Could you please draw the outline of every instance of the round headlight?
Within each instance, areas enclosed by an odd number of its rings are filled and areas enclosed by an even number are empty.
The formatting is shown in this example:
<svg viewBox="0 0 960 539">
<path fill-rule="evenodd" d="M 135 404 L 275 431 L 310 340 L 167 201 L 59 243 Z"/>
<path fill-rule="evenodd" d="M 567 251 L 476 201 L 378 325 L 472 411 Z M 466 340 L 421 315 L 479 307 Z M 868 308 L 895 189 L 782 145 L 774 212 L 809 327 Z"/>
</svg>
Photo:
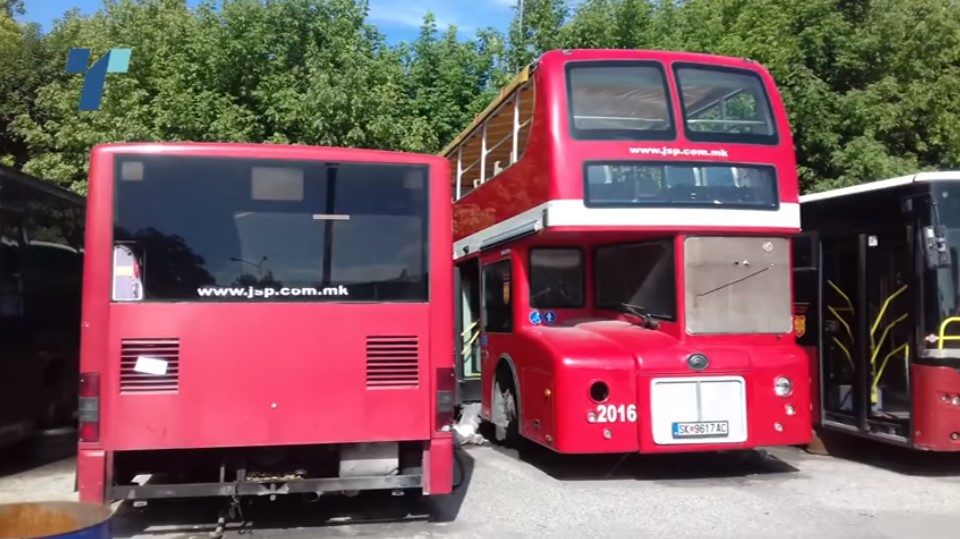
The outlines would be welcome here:
<svg viewBox="0 0 960 539">
<path fill-rule="evenodd" d="M 784 376 L 780 376 L 775 379 L 774 384 L 774 390 L 776 395 L 783 398 L 789 397 L 793 391 L 792 383 L 790 379 Z"/>
</svg>

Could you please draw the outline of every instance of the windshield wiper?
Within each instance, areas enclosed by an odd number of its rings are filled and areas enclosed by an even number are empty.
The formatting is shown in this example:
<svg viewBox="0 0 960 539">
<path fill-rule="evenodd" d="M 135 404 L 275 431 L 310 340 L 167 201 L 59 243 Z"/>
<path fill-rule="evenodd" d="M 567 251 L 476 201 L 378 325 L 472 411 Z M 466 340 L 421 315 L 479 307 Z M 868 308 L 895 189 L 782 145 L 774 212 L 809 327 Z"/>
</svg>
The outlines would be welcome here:
<svg viewBox="0 0 960 539">
<path fill-rule="evenodd" d="M 631 304 L 622 301 L 621 304 L 629 313 L 639 317 L 643 320 L 643 327 L 651 329 L 656 329 L 659 327 L 659 323 L 653 318 L 656 316 L 663 316 L 650 313 L 645 307 Z"/>
<path fill-rule="evenodd" d="M 757 271 L 740 278 L 736 279 L 725 284 L 707 291 L 697 294 L 697 298 L 703 297 L 712 293 L 723 289 L 747 280 L 766 271 L 770 269 L 771 266 L 767 266 Z"/>
</svg>

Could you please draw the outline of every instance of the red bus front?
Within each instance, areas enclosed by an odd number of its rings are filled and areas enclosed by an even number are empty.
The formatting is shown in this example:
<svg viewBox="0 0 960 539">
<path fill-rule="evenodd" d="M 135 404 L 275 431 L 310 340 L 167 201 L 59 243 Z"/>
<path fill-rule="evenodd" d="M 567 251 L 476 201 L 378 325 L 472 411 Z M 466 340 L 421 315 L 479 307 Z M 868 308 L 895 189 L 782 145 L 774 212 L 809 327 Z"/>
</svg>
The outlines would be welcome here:
<svg viewBox="0 0 960 539">
<path fill-rule="evenodd" d="M 84 284 L 81 373 L 81 422 L 78 465 L 80 498 L 85 501 L 183 496 L 238 495 L 420 488 L 431 495 L 451 491 L 452 441 L 445 425 L 452 410 L 450 260 L 430 253 L 444 252 L 450 240 L 446 163 L 433 157 L 369 151 L 266 145 L 192 144 L 97 146 L 91 158 Z"/>
<path fill-rule="evenodd" d="M 756 63 L 734 58 L 649 51 L 574 50 L 549 52 L 540 58 L 529 78 L 476 128 L 446 153 L 456 165 L 462 197 L 455 204 L 455 253 L 461 282 L 467 272 L 479 271 L 479 296 L 482 416 L 494 424 L 502 439 L 514 432 L 562 453 L 665 452 L 734 449 L 804 443 L 810 438 L 809 372 L 804 353 L 795 343 L 791 314 L 790 237 L 799 231 L 798 184 L 789 125 L 771 76 Z M 505 145 L 503 111 L 514 112 L 515 155 L 497 159 Z"/>
</svg>

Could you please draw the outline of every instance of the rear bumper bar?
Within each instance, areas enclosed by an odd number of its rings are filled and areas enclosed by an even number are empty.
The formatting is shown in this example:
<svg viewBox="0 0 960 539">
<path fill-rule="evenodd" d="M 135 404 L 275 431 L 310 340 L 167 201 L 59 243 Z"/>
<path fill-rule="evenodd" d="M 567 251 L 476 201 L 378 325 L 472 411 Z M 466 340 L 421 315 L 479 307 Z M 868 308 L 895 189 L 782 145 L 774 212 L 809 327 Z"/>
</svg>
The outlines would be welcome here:
<svg viewBox="0 0 960 539">
<path fill-rule="evenodd" d="M 302 493 L 317 493 L 369 490 L 421 488 L 423 478 L 418 474 L 388 476 L 341 478 L 321 478 L 294 480 L 283 482 L 265 482 L 243 481 L 231 483 L 194 483 L 172 484 L 118 485 L 108 487 L 107 499 L 120 500 L 136 500 L 165 498 L 204 497 L 265 496 Z"/>
</svg>

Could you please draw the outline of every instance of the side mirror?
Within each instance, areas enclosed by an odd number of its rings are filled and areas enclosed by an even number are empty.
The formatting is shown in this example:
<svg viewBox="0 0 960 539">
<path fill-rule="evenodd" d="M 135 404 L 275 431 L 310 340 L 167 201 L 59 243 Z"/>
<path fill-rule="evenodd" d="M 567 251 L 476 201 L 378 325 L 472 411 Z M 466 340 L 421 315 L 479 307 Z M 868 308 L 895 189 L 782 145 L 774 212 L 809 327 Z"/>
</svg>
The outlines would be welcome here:
<svg viewBox="0 0 960 539">
<path fill-rule="evenodd" d="M 922 234 L 923 246 L 927 269 L 933 269 L 946 268 L 951 266 L 951 256 L 946 241 L 946 229 L 942 226 L 937 227 L 927 226 L 922 228 Z"/>
</svg>

